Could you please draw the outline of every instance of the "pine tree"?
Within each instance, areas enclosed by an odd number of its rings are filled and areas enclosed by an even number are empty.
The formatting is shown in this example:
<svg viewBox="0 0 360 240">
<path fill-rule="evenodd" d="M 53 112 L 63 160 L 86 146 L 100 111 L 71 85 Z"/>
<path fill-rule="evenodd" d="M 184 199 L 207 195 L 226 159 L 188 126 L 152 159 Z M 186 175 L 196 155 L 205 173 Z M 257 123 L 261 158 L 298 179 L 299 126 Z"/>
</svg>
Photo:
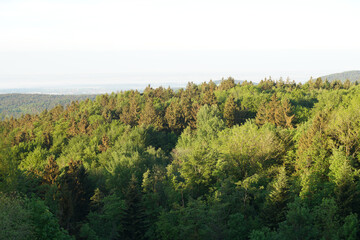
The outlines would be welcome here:
<svg viewBox="0 0 360 240">
<path fill-rule="evenodd" d="M 149 99 L 146 103 L 144 108 L 141 113 L 139 123 L 139 125 L 143 125 L 147 126 L 152 125 L 156 128 L 160 130 L 163 128 L 163 125 L 161 116 L 158 115 L 160 115 L 159 112 L 157 112 L 152 102 L 152 99 Z"/>
<path fill-rule="evenodd" d="M 323 87 L 323 83 L 322 78 L 317 78 L 314 84 L 314 87 L 317 89 L 321 89 Z"/>
<path fill-rule="evenodd" d="M 131 126 L 135 126 L 138 124 L 140 112 L 140 108 L 138 100 L 139 95 L 140 96 L 139 92 L 135 91 L 131 91 L 130 94 L 129 98 L 129 102 L 124 106 L 122 107 L 121 112 L 119 117 L 122 122 Z"/>
<path fill-rule="evenodd" d="M 75 161 L 71 160 L 68 166 L 64 168 L 64 173 L 59 181 L 59 191 L 60 197 L 59 201 L 60 219 L 60 224 L 68 231 L 73 234 L 77 232 L 76 223 L 83 220 L 88 213 L 89 209 L 90 197 L 90 193 L 88 184 L 87 173 L 81 161 Z"/>
<path fill-rule="evenodd" d="M 181 97 L 181 102 L 180 102 L 183 115 L 184 123 L 184 127 L 190 126 L 193 129 L 197 128 L 196 127 L 196 116 L 200 106 L 198 103 L 193 102 L 192 98 L 184 92 Z"/>
<path fill-rule="evenodd" d="M 291 105 L 288 99 L 285 99 L 280 105 L 278 111 L 279 111 L 279 115 L 276 124 L 284 127 L 291 128 L 292 128 L 292 122 L 294 118 L 294 115 L 291 115 Z"/>
<path fill-rule="evenodd" d="M 322 139 L 322 144 L 325 145 L 324 140 L 325 142 L 325 131 L 326 131 L 329 118 L 329 113 L 327 112 L 319 112 L 315 117 L 312 124 L 308 130 L 301 136 L 298 142 L 298 155 L 300 155 L 304 152 L 309 148 L 310 148 L 313 143 L 316 139 Z"/>
<path fill-rule="evenodd" d="M 170 104 L 167 108 L 165 114 L 165 118 L 168 125 L 171 130 L 177 132 L 181 131 L 184 127 L 184 121 L 183 114 L 180 103 L 178 98 L 175 98 Z"/>
<path fill-rule="evenodd" d="M 292 122 L 295 116 L 291 114 L 291 106 L 289 101 L 285 100 L 282 102 L 279 101 L 275 94 L 274 94 L 271 99 L 268 103 L 264 102 L 259 108 L 256 117 L 256 123 L 260 125 L 262 125 L 268 122 L 277 126 L 292 128 Z"/>
<path fill-rule="evenodd" d="M 46 184 L 54 184 L 59 176 L 60 172 L 59 171 L 59 167 L 56 162 L 53 155 L 48 158 L 48 163 L 45 167 L 44 171 L 43 172 L 43 183 Z"/>
<path fill-rule="evenodd" d="M 202 98 L 202 105 L 205 105 L 206 104 L 210 106 L 217 103 L 217 100 L 215 95 L 213 91 L 214 90 L 208 89 L 206 89 L 204 94 Z"/>
<path fill-rule="evenodd" d="M 78 131 L 77 125 L 75 119 L 73 118 L 71 118 L 70 122 L 70 126 L 68 128 L 68 132 L 67 130 L 68 135 L 72 137 L 77 135 Z"/>
<path fill-rule="evenodd" d="M 229 127 L 231 127 L 236 124 L 236 120 L 237 108 L 236 104 L 232 95 L 230 95 L 227 99 L 225 103 L 224 110 L 224 117 L 226 121 L 226 125 Z"/>
<path fill-rule="evenodd" d="M 270 227 L 275 227 L 279 223 L 285 220 L 285 216 L 286 212 L 285 210 L 287 202 L 289 197 L 288 195 L 289 187 L 288 180 L 285 167 L 281 167 L 277 176 L 273 183 L 270 184 L 271 190 L 266 200 L 263 215 L 263 217 Z"/>
<path fill-rule="evenodd" d="M 50 149 L 50 148 L 52 144 L 52 140 L 53 140 L 51 135 L 49 131 L 44 131 L 42 135 L 43 135 L 43 142 L 42 146 L 45 148 Z"/>
<path fill-rule="evenodd" d="M 138 240 L 145 239 L 144 235 L 146 231 L 145 218 L 145 210 L 142 204 L 142 196 L 140 191 L 137 185 L 137 180 L 135 176 L 136 175 L 132 175 L 126 194 L 125 198 L 126 202 L 126 208 L 122 222 L 124 230 L 124 239 L 133 240 Z"/>
<path fill-rule="evenodd" d="M 109 148 L 111 143 L 110 144 L 110 140 L 109 138 L 105 133 L 102 138 L 102 142 L 100 146 L 99 144 L 99 150 L 100 152 L 104 152 Z"/>
<path fill-rule="evenodd" d="M 217 88 L 220 90 L 225 91 L 223 90 L 228 90 L 235 87 L 236 86 L 235 81 L 232 77 L 229 77 L 229 78 L 225 80 L 226 79 L 222 79 L 219 87 Z"/>
<path fill-rule="evenodd" d="M 88 116 L 86 115 L 82 115 L 79 123 L 78 124 L 79 133 L 84 134 L 88 133 L 87 132 L 87 129 L 89 125 L 88 120 L 87 121 Z"/>
<path fill-rule="evenodd" d="M 351 87 L 351 83 L 349 79 L 346 79 L 346 80 L 343 85 L 344 89 L 349 89 Z"/>
</svg>

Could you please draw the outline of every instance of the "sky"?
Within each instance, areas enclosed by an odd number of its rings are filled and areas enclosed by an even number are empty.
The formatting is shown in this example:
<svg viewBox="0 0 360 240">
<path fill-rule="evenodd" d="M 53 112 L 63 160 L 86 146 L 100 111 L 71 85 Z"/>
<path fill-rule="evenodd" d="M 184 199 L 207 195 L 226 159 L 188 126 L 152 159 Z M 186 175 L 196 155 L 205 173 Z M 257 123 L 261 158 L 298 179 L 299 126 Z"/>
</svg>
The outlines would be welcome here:
<svg viewBox="0 0 360 240">
<path fill-rule="evenodd" d="M 0 88 L 98 84 L 145 84 L 177 83 L 190 81 L 199 82 L 231 76 L 236 79 L 258 81 L 268 76 L 289 78 L 299 81 L 306 81 L 311 77 L 350 70 L 360 70 L 360 32 L 357 27 L 360 22 L 360 1 L 350 0 L 230 0 L 87 0 L 0 0 Z"/>
</svg>

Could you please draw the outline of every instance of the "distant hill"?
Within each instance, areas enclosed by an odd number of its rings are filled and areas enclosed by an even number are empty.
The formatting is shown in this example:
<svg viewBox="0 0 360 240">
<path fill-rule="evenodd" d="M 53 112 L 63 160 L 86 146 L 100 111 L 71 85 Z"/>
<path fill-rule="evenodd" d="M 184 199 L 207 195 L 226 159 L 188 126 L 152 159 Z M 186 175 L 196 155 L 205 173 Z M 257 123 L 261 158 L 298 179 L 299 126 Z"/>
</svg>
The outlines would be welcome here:
<svg viewBox="0 0 360 240">
<path fill-rule="evenodd" d="M 79 101 L 87 99 L 95 99 L 96 95 L 59 95 L 37 94 L 0 94 L 0 119 L 10 118 L 11 116 L 15 117 L 19 117 L 23 114 L 36 114 L 41 112 L 46 109 L 50 109 L 54 107 L 59 104 L 64 106 L 69 104 L 73 101 Z"/>
<path fill-rule="evenodd" d="M 330 74 L 331 75 L 327 75 L 320 77 L 324 80 L 326 79 L 331 82 L 332 81 L 336 80 L 340 80 L 344 82 L 344 81 L 348 79 L 352 82 L 358 81 L 359 80 L 360 82 L 360 71 L 346 71 L 346 72 Z"/>
</svg>

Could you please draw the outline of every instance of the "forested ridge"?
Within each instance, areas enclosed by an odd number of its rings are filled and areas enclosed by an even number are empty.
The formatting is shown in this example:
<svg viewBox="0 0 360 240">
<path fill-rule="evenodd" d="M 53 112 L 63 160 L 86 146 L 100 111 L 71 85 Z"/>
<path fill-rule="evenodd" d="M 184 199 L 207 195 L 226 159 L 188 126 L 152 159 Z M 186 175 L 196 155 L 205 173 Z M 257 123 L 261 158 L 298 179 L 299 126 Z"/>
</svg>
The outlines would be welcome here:
<svg viewBox="0 0 360 240">
<path fill-rule="evenodd" d="M 332 81 L 340 80 L 340 81 L 344 82 L 348 80 L 348 81 L 353 82 L 360 81 L 360 71 L 359 71 L 353 70 L 355 71 L 349 71 L 338 73 L 336 73 L 320 77 L 323 79 L 326 79 L 331 82 Z"/>
<path fill-rule="evenodd" d="M 37 114 L 41 113 L 44 109 L 51 109 L 58 105 L 62 105 L 65 106 L 69 104 L 73 101 L 79 101 L 87 99 L 95 99 L 95 95 L 61 95 L 39 94 L 21 94 L 14 93 L 10 94 L 0 94 L 0 120 L 4 120 L 6 118 L 14 117 L 16 118 L 26 114 Z"/>
<path fill-rule="evenodd" d="M 129 91 L 97 96 L 95 100 L 75 101 L 66 107 L 60 105 L 36 115 L 27 115 L 0 121 L 0 239 L 253 239 L 359 239 L 360 193 L 360 87 L 355 83 L 312 79 L 303 85 L 289 81 L 266 79 L 255 85 L 245 81 L 238 85 L 229 77 L 216 86 L 212 81 L 197 85 L 190 82 L 186 88 L 175 91 L 169 88 L 146 88 L 143 93 Z"/>
</svg>

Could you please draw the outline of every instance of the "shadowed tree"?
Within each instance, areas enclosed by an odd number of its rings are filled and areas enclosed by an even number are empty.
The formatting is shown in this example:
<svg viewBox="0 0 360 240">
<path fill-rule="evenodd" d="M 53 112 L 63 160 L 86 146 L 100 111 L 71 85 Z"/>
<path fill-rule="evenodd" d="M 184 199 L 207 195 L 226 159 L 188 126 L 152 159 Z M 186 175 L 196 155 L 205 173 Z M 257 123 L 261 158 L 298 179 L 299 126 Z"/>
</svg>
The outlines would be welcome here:
<svg viewBox="0 0 360 240">
<path fill-rule="evenodd" d="M 144 235 L 146 231 L 145 218 L 145 210 L 142 204 L 142 196 L 140 191 L 137 185 L 137 180 L 134 174 L 132 176 L 125 196 L 126 208 L 124 212 L 124 216 L 122 221 L 124 229 L 123 238 L 129 240 L 138 240 L 145 239 Z"/>
<path fill-rule="evenodd" d="M 43 183 L 48 184 L 54 184 L 59 176 L 60 172 L 59 173 L 59 168 L 54 158 L 54 156 L 50 156 L 48 159 L 48 163 L 45 167 L 43 173 Z"/>
<path fill-rule="evenodd" d="M 64 173 L 59 180 L 59 186 L 58 186 L 60 195 L 59 204 L 60 224 L 67 230 L 72 234 L 77 233 L 76 223 L 83 220 L 88 213 L 89 209 L 90 198 L 89 183 L 85 169 L 80 161 L 75 161 L 71 160 L 68 166 L 64 168 Z"/>
<path fill-rule="evenodd" d="M 227 99 L 225 103 L 224 110 L 224 117 L 226 121 L 226 125 L 229 127 L 231 127 L 236 124 L 237 106 L 232 95 L 230 95 Z"/>
</svg>

